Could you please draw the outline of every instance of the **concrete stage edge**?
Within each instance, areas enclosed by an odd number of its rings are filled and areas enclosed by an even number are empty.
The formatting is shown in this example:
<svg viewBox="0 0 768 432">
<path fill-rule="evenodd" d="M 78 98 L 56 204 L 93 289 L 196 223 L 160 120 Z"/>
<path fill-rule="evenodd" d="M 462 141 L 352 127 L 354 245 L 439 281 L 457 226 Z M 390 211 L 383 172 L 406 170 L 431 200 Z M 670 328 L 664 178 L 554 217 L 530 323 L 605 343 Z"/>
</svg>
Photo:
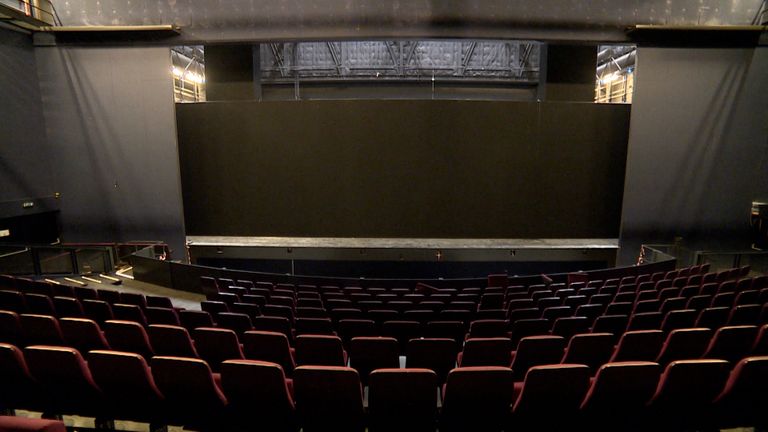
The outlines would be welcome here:
<svg viewBox="0 0 768 432">
<path fill-rule="evenodd" d="M 197 260 L 206 258 L 235 259 L 357 261 L 439 261 L 474 262 L 489 261 L 530 262 L 543 261 L 556 262 L 579 261 L 606 261 L 610 267 L 615 265 L 618 248 L 618 239 L 432 239 L 410 238 L 331 238 L 187 236 L 187 243 L 191 263 L 196 264 Z"/>
</svg>

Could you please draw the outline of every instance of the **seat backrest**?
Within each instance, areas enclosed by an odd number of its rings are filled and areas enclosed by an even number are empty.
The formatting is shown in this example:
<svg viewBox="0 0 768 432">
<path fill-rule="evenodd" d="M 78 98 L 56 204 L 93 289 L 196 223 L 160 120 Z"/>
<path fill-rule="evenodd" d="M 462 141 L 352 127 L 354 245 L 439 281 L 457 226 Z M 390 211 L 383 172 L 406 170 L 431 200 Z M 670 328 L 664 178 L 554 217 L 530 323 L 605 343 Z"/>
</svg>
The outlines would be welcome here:
<svg viewBox="0 0 768 432">
<path fill-rule="evenodd" d="M 188 310 L 182 310 L 178 312 L 181 325 L 191 332 L 196 328 L 201 327 L 205 327 L 209 328 L 214 326 L 213 320 L 210 314 L 204 311 Z"/>
<path fill-rule="evenodd" d="M 177 312 L 173 308 L 157 307 L 147 307 L 144 311 L 146 317 L 149 324 L 157 324 L 179 326 L 180 323 Z"/>
<path fill-rule="evenodd" d="M 658 356 L 655 361 L 660 364 L 662 368 L 667 366 L 671 362 L 676 360 L 695 359 L 699 358 L 704 354 L 713 333 L 709 328 L 688 328 L 686 329 L 675 329 L 670 332 L 665 341 Z"/>
<path fill-rule="evenodd" d="M 768 324 L 763 324 L 759 329 L 758 334 L 753 345 L 752 349 L 750 353 L 751 356 L 763 356 L 768 355 Z"/>
<path fill-rule="evenodd" d="M 639 331 L 628 331 L 623 334 L 609 362 L 636 361 L 654 361 L 659 354 L 665 337 L 664 333 L 660 330 L 643 330 Z"/>
<path fill-rule="evenodd" d="M 319 335 L 302 335 L 296 337 L 296 361 L 297 365 L 334 366 L 345 366 L 346 362 L 346 358 L 340 338 L 335 336 Z"/>
<path fill-rule="evenodd" d="M 631 316 L 627 329 L 628 331 L 647 330 L 657 330 L 661 328 L 663 316 L 660 312 L 649 312 L 645 313 L 636 313 Z"/>
<path fill-rule="evenodd" d="M 295 367 L 295 363 L 287 337 L 283 333 L 262 331 L 248 331 L 242 336 L 243 350 L 246 359 L 275 363 L 281 366 L 285 374 L 291 377 Z"/>
<path fill-rule="evenodd" d="M 153 296 L 147 295 L 146 298 L 147 303 L 147 307 L 151 307 L 166 308 L 173 309 L 174 307 L 170 298 L 163 296 Z"/>
<path fill-rule="evenodd" d="M 718 329 L 712 338 L 702 358 L 727 360 L 735 364 L 743 358 L 749 355 L 759 330 L 755 326 L 726 326 Z"/>
<path fill-rule="evenodd" d="M 696 327 L 706 327 L 715 330 L 726 325 L 730 312 L 730 307 L 709 307 L 711 308 L 706 308 L 701 311 L 696 323 Z"/>
<path fill-rule="evenodd" d="M 159 403 L 164 399 L 156 385 L 146 360 L 140 354 L 103 350 L 95 350 L 90 353 L 88 363 L 95 382 L 114 406 L 145 408 L 151 407 Z"/>
<path fill-rule="evenodd" d="M 357 370 L 363 384 L 367 384 L 369 374 L 376 369 L 399 368 L 399 349 L 397 340 L 390 337 L 357 337 L 352 339 L 350 346 L 350 367 Z"/>
<path fill-rule="evenodd" d="M 147 306 L 147 301 L 145 295 L 140 293 L 122 292 L 121 295 L 121 303 L 139 306 L 140 308 L 145 309 Z"/>
<path fill-rule="evenodd" d="M 730 313 L 727 324 L 730 326 L 749 325 L 758 325 L 762 309 L 762 305 L 754 304 L 745 304 L 733 307 Z"/>
<path fill-rule="evenodd" d="M 252 320 L 253 329 L 257 331 L 265 331 L 278 332 L 283 334 L 288 338 L 289 342 L 293 343 L 293 338 L 290 320 L 284 317 L 260 316 Z"/>
<path fill-rule="evenodd" d="M 589 331 L 590 320 L 586 317 L 565 317 L 563 318 L 558 318 L 554 323 L 551 332 L 552 335 L 561 336 L 568 342 L 574 334 L 585 333 Z"/>
<path fill-rule="evenodd" d="M 297 410 L 304 430 L 308 432 L 317 431 L 348 431 L 362 432 L 364 428 L 364 415 L 362 389 L 357 371 L 351 368 L 328 366 L 299 366 L 294 372 L 294 387 Z"/>
<path fill-rule="evenodd" d="M 97 289 L 99 295 L 99 299 L 106 302 L 110 304 L 121 303 L 121 293 L 118 291 L 106 289 Z"/>
<path fill-rule="evenodd" d="M 197 359 L 163 356 L 154 356 L 151 361 L 151 369 L 153 377 L 157 386 L 166 399 L 169 410 L 169 416 L 178 421 L 184 421 L 190 417 L 206 416 L 217 413 L 228 403 L 226 398 L 215 382 L 211 370 L 205 361 Z"/>
<path fill-rule="evenodd" d="M 571 338 L 563 356 L 562 363 L 569 364 L 583 364 L 589 367 L 591 372 L 595 372 L 602 365 L 608 362 L 614 350 L 614 338 L 612 334 L 608 333 L 587 333 L 583 334 L 576 334 Z"/>
<path fill-rule="evenodd" d="M 3 310 L 10 311 L 18 313 L 22 313 L 26 312 L 26 303 L 24 297 L 22 293 L 16 291 L 4 290 L 0 290 L 0 309 Z"/>
<path fill-rule="evenodd" d="M 50 297 L 43 294 L 25 293 L 26 312 L 30 314 L 34 314 L 56 316 L 56 311 Z"/>
<path fill-rule="evenodd" d="M 145 359 L 149 359 L 154 355 L 154 351 L 150 342 L 146 331 L 142 325 L 134 321 L 108 320 L 103 325 L 104 332 L 111 348 L 114 350 L 135 353 L 142 355 Z"/>
<path fill-rule="evenodd" d="M 509 322 L 505 320 L 493 319 L 488 319 L 486 320 L 476 320 L 471 322 L 468 338 L 507 337 L 507 329 Z"/>
<path fill-rule="evenodd" d="M 78 351 L 73 348 L 33 345 L 25 348 L 24 353 L 30 373 L 47 391 L 55 400 L 56 411 L 63 414 L 98 412 L 101 405 L 102 393 L 93 380 L 92 376 L 87 364 Z"/>
<path fill-rule="evenodd" d="M 575 316 L 579 316 L 586 317 L 590 319 L 590 323 L 592 324 L 596 318 L 602 314 L 603 310 L 603 305 L 597 304 L 587 304 L 579 306 L 576 310 Z"/>
<path fill-rule="evenodd" d="M 289 306 L 270 304 L 268 299 L 268 304 L 262 308 L 262 312 L 264 316 L 270 316 L 281 317 L 286 318 L 292 323 L 294 319 L 294 313 L 293 308 Z"/>
<path fill-rule="evenodd" d="M 555 364 L 559 363 L 563 356 L 565 345 L 565 339 L 559 336 L 533 336 L 531 337 L 523 338 L 518 345 L 512 360 L 511 369 L 516 380 L 523 379 L 529 368 L 540 365 Z"/>
<path fill-rule="evenodd" d="M 99 326 L 95 321 L 83 318 L 60 318 L 59 323 L 62 333 L 67 344 L 88 356 L 88 352 L 92 350 L 108 350 L 110 347 Z"/>
<path fill-rule="evenodd" d="M 233 359 L 244 359 L 239 340 L 236 333 L 232 330 L 219 328 L 196 328 L 192 333 L 195 343 L 195 347 L 201 359 L 205 360 L 214 372 L 218 372 L 222 361 Z"/>
<path fill-rule="evenodd" d="M 522 338 L 532 336 L 545 335 L 549 334 L 551 323 L 546 319 L 525 319 L 519 320 L 511 324 L 510 335 L 511 343 L 515 347 Z"/>
<path fill-rule="evenodd" d="M 572 316 L 573 310 L 568 306 L 557 306 L 555 307 L 550 307 L 543 310 L 542 314 L 542 318 L 552 322 L 559 318 L 568 317 Z"/>
<path fill-rule="evenodd" d="M 38 385 L 30 374 L 22 351 L 14 345 L 5 343 L 0 343 L 0 380 L 3 389 L 0 393 L 0 405 L 8 409 L 23 408 L 30 408 L 36 405 L 45 405 L 33 402 L 40 399 Z"/>
<path fill-rule="evenodd" d="M 514 405 L 513 410 L 514 415 L 520 421 L 540 422 L 545 420 L 548 413 L 556 412 L 558 416 L 572 414 L 577 412 L 590 384 L 590 370 L 586 365 L 568 364 L 561 364 L 557 365 L 545 365 L 531 367 L 526 374 L 521 392 Z"/>
<path fill-rule="evenodd" d="M 227 360 L 221 364 L 221 386 L 229 404 L 228 409 L 229 415 L 234 417 L 241 428 L 256 421 L 261 429 L 273 431 L 295 432 L 297 421 L 295 414 L 295 405 L 282 368 L 275 363 L 252 360 Z"/>
<path fill-rule="evenodd" d="M 55 307 L 57 314 L 60 318 L 68 317 L 79 318 L 85 317 L 86 315 L 81 301 L 76 298 L 68 297 L 62 297 L 58 296 L 53 298 L 53 303 Z"/>
<path fill-rule="evenodd" d="M 296 318 L 295 323 L 295 329 L 296 335 L 308 334 L 323 335 L 336 335 L 330 318 Z"/>
<path fill-rule="evenodd" d="M 608 363 L 600 367 L 588 392 L 581 405 L 582 410 L 591 418 L 608 415 L 612 417 L 620 417 L 639 412 L 652 397 L 657 387 L 662 369 L 657 363 L 649 362 L 619 362 L 615 363 Z"/>
<path fill-rule="evenodd" d="M 223 301 L 212 300 L 201 301 L 200 306 L 202 311 L 208 312 L 211 316 L 215 316 L 219 313 L 224 312 L 229 312 L 230 310 L 228 304 Z"/>
<path fill-rule="evenodd" d="M 345 345 L 349 344 L 352 338 L 364 336 L 375 336 L 377 333 L 376 324 L 373 320 L 355 319 L 343 319 L 337 322 L 338 333 Z"/>
<path fill-rule="evenodd" d="M 509 367 L 511 360 L 511 354 L 512 344 L 510 338 L 473 338 L 466 341 L 458 363 L 458 367 L 481 366 L 494 366 Z"/>
<path fill-rule="evenodd" d="M 610 333 L 614 335 L 614 340 L 618 341 L 618 340 L 624 332 L 629 322 L 629 317 L 626 315 L 603 315 L 598 317 L 593 325 L 592 330 L 593 333 Z"/>
<path fill-rule="evenodd" d="M 417 321 L 396 321 L 384 321 L 381 326 L 382 331 L 381 332 L 383 336 L 393 337 L 398 340 L 401 352 L 405 352 L 406 347 L 409 340 L 420 337 L 421 335 L 422 325 Z"/>
<path fill-rule="evenodd" d="M 22 339 L 22 335 L 20 319 L 17 313 L 12 311 L 0 310 L 0 343 L 8 343 L 14 345 L 21 345 Z"/>
<path fill-rule="evenodd" d="M 449 372 L 456 367 L 456 358 L 458 349 L 458 345 L 456 341 L 452 339 L 442 338 L 423 338 L 410 340 L 407 347 L 406 364 L 406 368 L 414 368 L 429 369 L 436 373 L 436 376 L 439 383 L 444 383 Z"/>
<path fill-rule="evenodd" d="M 51 316 L 44 315 L 24 314 L 19 315 L 24 340 L 26 345 L 45 345 L 62 346 L 66 345 L 61 331 L 57 319 Z"/>
<path fill-rule="evenodd" d="M 244 333 L 253 329 L 253 325 L 249 316 L 241 313 L 225 312 L 220 312 L 216 316 L 217 327 L 232 330 L 238 335 L 242 335 Z"/>
<path fill-rule="evenodd" d="M 106 321 L 114 319 L 114 315 L 110 304 L 103 300 L 94 300 L 86 299 L 82 301 L 82 305 L 86 317 L 95 321 L 101 325 Z"/>
<path fill-rule="evenodd" d="M 148 326 L 147 331 L 151 344 L 156 355 L 165 356 L 171 356 L 197 358 L 198 355 L 188 331 L 184 327 L 171 325 L 157 324 Z"/>
<path fill-rule="evenodd" d="M 147 321 L 142 309 L 139 306 L 119 303 L 112 304 L 112 310 L 116 320 L 129 321 L 137 322 L 143 326 L 147 326 Z"/>
<path fill-rule="evenodd" d="M 768 402 L 768 394 L 764 391 L 768 383 L 768 357 L 764 356 L 745 357 L 734 367 L 724 388 L 715 401 L 715 412 L 725 419 L 720 420 L 727 426 L 760 423 L 765 413 L 765 407 Z"/>
<path fill-rule="evenodd" d="M 453 370 L 449 373 L 443 393 L 443 400 L 439 431 L 501 430 L 512 405 L 514 381 L 512 372 L 509 368 L 501 367 L 461 367 Z"/>
<path fill-rule="evenodd" d="M 231 311 L 235 313 L 239 313 L 247 315 L 251 320 L 261 315 L 261 309 L 257 304 L 253 304 L 245 302 L 236 302 L 231 305 Z"/>
<path fill-rule="evenodd" d="M 434 430 L 437 411 L 437 394 L 436 390 L 438 383 L 437 376 L 433 371 L 426 369 L 379 369 L 371 372 L 369 379 L 368 408 L 369 419 L 368 424 L 371 431 L 404 430 Z"/>
<path fill-rule="evenodd" d="M 675 310 L 667 312 L 662 323 L 661 330 L 667 333 L 675 329 L 692 328 L 695 324 L 696 319 L 698 315 L 698 311 L 691 309 L 682 309 L 680 310 Z"/>
<path fill-rule="evenodd" d="M 667 366 L 662 375 L 655 393 L 650 402 L 651 407 L 663 411 L 680 412 L 684 410 L 704 409 L 711 403 L 724 387 L 730 371 L 729 363 L 725 360 L 707 359 L 705 360 L 685 360 L 673 361 Z"/>
</svg>

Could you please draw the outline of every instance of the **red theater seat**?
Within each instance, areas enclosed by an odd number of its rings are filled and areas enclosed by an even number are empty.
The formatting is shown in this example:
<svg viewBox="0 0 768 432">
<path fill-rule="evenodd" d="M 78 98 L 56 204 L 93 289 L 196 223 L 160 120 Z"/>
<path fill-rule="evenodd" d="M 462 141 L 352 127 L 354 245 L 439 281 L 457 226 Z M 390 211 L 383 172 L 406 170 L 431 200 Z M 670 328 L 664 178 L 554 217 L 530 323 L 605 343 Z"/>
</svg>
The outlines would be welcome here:
<svg viewBox="0 0 768 432">
<path fill-rule="evenodd" d="M 105 415 L 111 419 L 131 420 L 155 424 L 163 424 L 162 416 L 164 409 L 164 398 L 157 387 L 146 361 L 140 354 L 113 351 L 95 350 L 90 353 L 88 363 L 95 382 L 104 394 Z"/>
<path fill-rule="evenodd" d="M 434 432 L 436 424 L 437 404 L 437 376 L 433 371 L 425 369 L 377 369 L 370 374 L 369 381 L 368 411 L 369 415 L 369 431 L 374 432 Z"/>
<path fill-rule="evenodd" d="M 296 403 L 301 425 L 304 432 L 326 431 L 351 432 L 361 432 L 365 429 L 364 422 L 363 394 L 358 373 L 353 369 L 345 367 L 321 366 L 299 366 L 294 372 L 294 383 Z"/>
<path fill-rule="evenodd" d="M 513 392 L 514 382 L 512 371 L 505 367 L 465 367 L 452 370 L 449 374 L 443 392 L 443 400 L 439 428 L 441 432 L 464 432 L 468 431 L 485 432 L 498 432 L 503 430 L 513 401 Z"/>
<path fill-rule="evenodd" d="M 166 399 L 166 406 L 165 417 L 169 424 L 187 426 L 204 430 L 219 430 L 224 420 L 224 409 L 227 404 L 227 400 L 223 393 L 215 382 L 211 370 L 205 361 L 197 359 L 175 357 L 157 356 L 151 360 L 151 370 L 157 386 Z"/>
<path fill-rule="evenodd" d="M 221 386 L 228 401 L 227 412 L 227 424 L 238 430 L 251 430 L 256 422 L 259 430 L 282 432 L 293 432 L 298 431 L 295 404 L 288 383 L 281 367 L 274 363 L 251 360 L 227 360 L 221 364 Z"/>
<path fill-rule="evenodd" d="M 0 431 L 7 432 L 66 432 L 65 424 L 61 421 L 31 418 L 4 416 L 0 416 Z"/>
</svg>

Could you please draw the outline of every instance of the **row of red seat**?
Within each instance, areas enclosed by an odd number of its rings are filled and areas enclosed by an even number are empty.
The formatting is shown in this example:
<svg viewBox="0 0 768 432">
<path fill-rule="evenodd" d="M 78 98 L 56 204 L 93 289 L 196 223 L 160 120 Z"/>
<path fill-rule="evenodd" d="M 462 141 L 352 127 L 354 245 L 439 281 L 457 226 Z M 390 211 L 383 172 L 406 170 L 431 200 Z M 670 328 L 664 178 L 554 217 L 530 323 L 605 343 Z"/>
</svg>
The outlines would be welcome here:
<svg viewBox="0 0 768 432">
<path fill-rule="evenodd" d="M 654 362 L 620 362 L 604 364 L 593 380 L 587 366 L 574 364 L 548 365 L 532 367 L 521 381 L 516 379 L 511 369 L 502 367 L 462 367 L 451 370 L 443 387 L 439 404 L 436 373 L 425 369 L 381 369 L 371 372 L 367 407 L 358 373 L 352 368 L 327 366 L 301 366 L 296 369 L 292 380 L 285 377 L 279 364 L 247 360 L 230 360 L 223 362 L 221 374 L 213 374 L 204 360 L 160 356 L 152 358 L 151 369 L 140 355 L 110 351 L 93 351 L 87 364 L 75 349 L 32 345 L 22 351 L 11 345 L 0 344 L 1 372 L 5 383 L 2 402 L 6 406 L 62 415 L 73 414 L 96 417 L 98 425 L 116 418 L 155 424 L 178 424 L 205 430 L 228 430 L 313 431 L 384 431 L 434 431 L 437 424 L 441 431 L 488 431 L 571 428 L 601 430 L 692 429 L 707 427 L 765 426 L 767 418 L 764 409 L 768 396 L 764 389 L 768 383 L 768 357 L 747 357 L 734 366 L 723 360 L 686 360 L 672 362 L 665 368 Z"/>
<path fill-rule="evenodd" d="M 522 377 L 531 366 L 563 362 L 584 364 L 594 370 L 603 363 L 621 361 L 654 361 L 664 365 L 676 360 L 703 358 L 723 359 L 734 362 L 748 355 L 768 355 L 768 324 L 761 326 L 726 326 L 712 330 L 705 328 L 674 329 L 668 334 L 659 330 L 628 331 L 614 334 L 599 332 L 573 335 L 567 338 L 555 335 L 523 337 L 518 343 L 506 337 L 488 337 L 470 338 L 463 342 L 448 338 L 410 338 L 402 351 L 397 339 L 389 337 L 353 337 L 346 348 L 339 337 L 327 335 L 302 335 L 297 337 L 294 350 L 285 334 L 273 332 L 248 331 L 240 335 L 229 329 L 200 327 L 193 330 L 192 337 L 183 327 L 151 324 L 147 330 L 138 323 L 126 321 L 108 321 L 104 323 L 104 334 L 96 322 L 87 319 L 65 318 L 58 320 L 53 317 L 0 311 L 0 342 L 29 345 L 71 346 L 85 353 L 95 350 L 110 349 L 136 353 L 146 358 L 161 355 L 199 357 L 205 360 L 217 371 L 223 361 L 235 359 L 253 359 L 279 363 L 290 377 L 296 365 L 347 366 L 350 351 L 349 365 L 359 370 L 364 381 L 371 370 L 398 367 L 400 353 L 406 353 L 406 366 L 425 368 L 435 371 L 442 380 L 453 366 L 510 366 L 517 377 Z"/>
</svg>

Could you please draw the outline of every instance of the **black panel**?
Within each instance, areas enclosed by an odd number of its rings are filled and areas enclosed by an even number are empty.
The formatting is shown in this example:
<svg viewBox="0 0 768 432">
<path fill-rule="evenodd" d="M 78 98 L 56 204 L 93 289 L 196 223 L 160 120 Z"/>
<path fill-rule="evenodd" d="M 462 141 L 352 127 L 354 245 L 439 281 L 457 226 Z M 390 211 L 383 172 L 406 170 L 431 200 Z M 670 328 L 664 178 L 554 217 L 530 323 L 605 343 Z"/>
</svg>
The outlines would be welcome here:
<svg viewBox="0 0 768 432">
<path fill-rule="evenodd" d="M 593 45 L 557 45 L 551 44 L 547 46 L 546 83 L 546 100 L 553 101 L 574 101 L 593 102 L 595 95 L 595 73 L 597 61 L 597 47 Z"/>
<path fill-rule="evenodd" d="M 612 105 L 471 101 L 424 101 L 233 102 L 177 105 L 181 168 L 187 235 L 463 238 L 616 238 L 618 234 L 628 130 L 629 106 Z"/>
<path fill-rule="evenodd" d="M 205 47 L 206 99 L 210 101 L 255 99 L 254 74 L 254 54 L 252 45 L 211 45 Z"/>
<path fill-rule="evenodd" d="M 0 243 L 23 244 L 52 244 L 58 240 L 60 232 L 58 219 L 59 215 L 59 211 L 54 211 L 0 219 L 0 231 L 9 230 L 9 235 L 4 237 L 0 237 Z"/>
</svg>

